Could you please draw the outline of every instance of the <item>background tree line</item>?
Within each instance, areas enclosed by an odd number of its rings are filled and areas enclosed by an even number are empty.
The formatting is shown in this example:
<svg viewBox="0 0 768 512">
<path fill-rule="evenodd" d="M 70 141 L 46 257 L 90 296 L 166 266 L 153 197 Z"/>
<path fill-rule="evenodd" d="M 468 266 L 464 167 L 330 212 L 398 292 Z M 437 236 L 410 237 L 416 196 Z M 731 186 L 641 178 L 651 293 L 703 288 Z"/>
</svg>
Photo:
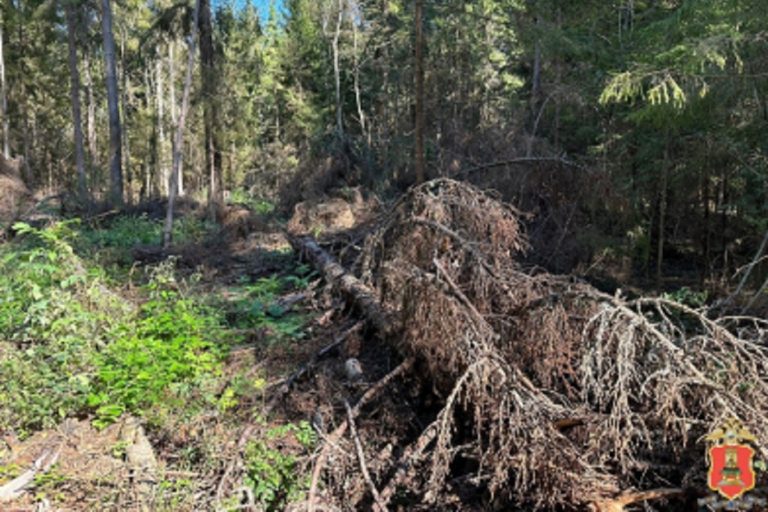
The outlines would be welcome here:
<svg viewBox="0 0 768 512">
<path fill-rule="evenodd" d="M 184 131 L 178 192 L 209 201 L 214 213 L 228 190 L 233 196 L 291 202 L 331 187 L 361 185 L 387 194 L 429 177 L 452 176 L 495 187 L 535 217 L 530 230 L 541 261 L 562 272 L 597 261 L 630 270 L 660 284 L 667 273 L 719 283 L 751 260 L 768 226 L 768 170 L 765 132 L 768 122 L 768 23 L 761 0 L 287 0 L 263 16 L 249 3 L 199 1 L 197 17 L 192 0 L 7 0 L 2 5 L 2 138 L 5 156 L 22 156 L 25 181 L 37 188 L 67 188 L 88 200 L 131 203 L 169 195 L 174 135 L 179 118 L 193 19 L 198 18 L 189 116 Z"/>
</svg>

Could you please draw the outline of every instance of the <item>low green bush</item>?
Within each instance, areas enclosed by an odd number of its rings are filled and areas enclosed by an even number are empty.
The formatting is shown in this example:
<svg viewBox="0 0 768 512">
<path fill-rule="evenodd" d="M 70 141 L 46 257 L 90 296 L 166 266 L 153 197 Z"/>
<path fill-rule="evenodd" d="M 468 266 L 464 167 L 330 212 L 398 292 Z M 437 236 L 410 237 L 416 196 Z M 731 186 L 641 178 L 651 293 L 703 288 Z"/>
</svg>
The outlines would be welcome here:
<svg viewBox="0 0 768 512">
<path fill-rule="evenodd" d="M 108 342 L 108 334 L 115 320 L 129 314 L 129 307 L 105 293 L 99 277 L 86 270 L 67 240 L 73 236 L 70 224 L 62 223 L 40 231 L 24 224 L 17 224 L 14 229 L 23 236 L 21 242 L 0 247 L 0 408 L 0 430 L 13 429 L 22 434 L 57 423 L 62 417 L 81 412 L 92 384 L 93 354 Z"/>
<path fill-rule="evenodd" d="M 276 275 L 261 278 L 252 283 L 244 283 L 235 289 L 230 290 L 230 296 L 234 298 L 228 302 L 228 310 L 230 321 L 236 327 L 246 329 L 264 329 L 268 332 L 270 341 L 275 342 L 299 339 L 303 334 L 303 328 L 306 322 L 306 317 L 281 304 L 279 300 L 280 295 L 293 291 L 301 290 L 307 287 L 310 279 L 314 276 L 306 266 L 301 265 L 293 269 L 292 273 L 284 276 Z"/>
<path fill-rule="evenodd" d="M 301 473 L 298 456 L 307 454 L 316 443 L 316 433 L 308 422 L 304 421 L 297 424 L 289 424 L 269 429 L 263 438 L 248 443 L 245 452 L 245 462 L 246 468 L 245 483 L 253 490 L 255 501 L 267 511 L 283 510 L 291 503 L 302 500 L 309 485 L 309 476 Z M 290 444 L 299 444 L 292 454 L 283 447 Z M 292 436 L 294 443 L 287 442 Z"/>
<path fill-rule="evenodd" d="M 201 307 L 191 300 L 180 297 L 177 292 L 165 291 L 143 305 L 137 318 L 131 318 L 112 331 L 113 342 L 95 356 L 96 380 L 93 392 L 88 395 L 88 405 L 95 409 L 97 426 L 107 425 L 127 411 L 139 414 L 155 406 L 176 405 L 191 411 L 192 398 L 206 400 L 199 392 L 210 387 L 211 381 L 220 373 L 220 363 L 225 354 L 224 345 L 213 341 L 218 337 L 223 337 L 218 320 L 214 313 Z"/>
<path fill-rule="evenodd" d="M 139 215 L 122 215 L 100 228 L 80 226 L 78 230 L 78 239 L 74 241 L 75 250 L 80 254 L 94 256 L 102 264 L 115 263 L 122 265 L 130 265 L 132 261 L 131 249 L 137 246 L 159 245 L 162 241 L 163 227 L 163 220 L 150 218 L 145 214 Z M 214 229 L 214 225 L 209 222 L 193 216 L 185 216 L 174 219 L 173 230 L 173 237 L 174 243 L 179 244 L 199 242 Z"/>
<path fill-rule="evenodd" d="M 230 193 L 229 202 L 232 204 L 237 204 L 245 206 L 249 208 L 257 214 L 267 215 L 275 211 L 276 207 L 274 202 L 265 199 L 252 196 L 246 189 L 235 189 Z"/>
<path fill-rule="evenodd" d="M 22 236 L 20 242 L 0 246 L 0 420 L 0 430 L 13 430 L 22 436 L 57 423 L 66 416 L 95 413 L 97 426 L 107 425 L 126 411 L 141 415 L 155 408 L 183 404 L 191 412 L 195 403 L 214 403 L 212 387 L 228 344 L 219 313 L 183 295 L 167 270 L 156 273 L 145 287 L 148 300 L 137 309 L 108 288 L 103 277 L 75 254 L 71 242 L 76 236 L 68 222 L 40 230 L 19 223 L 15 228 Z"/>
</svg>

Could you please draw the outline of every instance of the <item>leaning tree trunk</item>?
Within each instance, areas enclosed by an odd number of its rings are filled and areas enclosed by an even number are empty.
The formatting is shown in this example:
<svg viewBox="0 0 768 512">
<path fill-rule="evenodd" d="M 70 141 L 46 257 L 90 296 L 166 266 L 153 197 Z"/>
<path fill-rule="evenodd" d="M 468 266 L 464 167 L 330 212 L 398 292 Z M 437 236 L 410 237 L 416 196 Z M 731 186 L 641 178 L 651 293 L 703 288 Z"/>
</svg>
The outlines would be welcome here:
<svg viewBox="0 0 768 512">
<path fill-rule="evenodd" d="M 345 270 L 330 254 L 323 250 L 314 238 L 308 236 L 302 237 L 290 236 L 289 241 L 294 250 L 299 254 L 321 273 L 328 283 L 332 284 L 362 315 L 379 336 L 385 338 L 389 337 L 398 330 L 398 324 L 391 313 L 387 311 L 377 298 L 374 290 L 372 290 L 353 275 Z"/>
<path fill-rule="evenodd" d="M 122 151 L 121 138 L 121 127 L 119 107 L 119 100 L 115 59 L 115 44 L 112 26 L 112 13 L 110 0 L 102 0 L 102 27 L 107 94 L 110 135 L 109 165 L 110 171 L 110 183 L 109 200 L 112 205 L 121 206 L 123 201 Z"/>
<path fill-rule="evenodd" d="M 197 35 L 197 26 L 200 9 L 202 0 L 196 0 L 193 16 L 193 20 L 189 42 L 188 60 L 183 92 L 181 109 L 179 114 L 173 146 L 172 169 L 167 210 L 163 234 L 163 247 L 168 248 L 172 241 L 173 210 L 178 188 L 178 182 L 182 161 L 184 127 L 189 106 L 189 101 L 192 82 L 192 74 L 194 66 L 195 46 Z"/>
<path fill-rule="evenodd" d="M 414 133 L 415 139 L 414 143 L 415 157 L 415 178 L 417 183 L 422 183 L 425 179 L 425 150 L 424 143 L 425 120 L 424 105 L 424 54 L 423 13 L 423 0 L 416 0 L 415 5 L 414 27 L 415 33 L 415 128 Z"/>
<path fill-rule="evenodd" d="M 88 202 L 87 191 L 83 136 L 81 114 L 80 91 L 80 79 L 77 64 L 76 33 L 77 32 L 75 6 L 71 3 L 66 3 L 66 15 L 68 39 L 68 59 L 70 75 L 71 89 L 71 95 L 76 166 L 78 181 L 78 192 L 80 200 L 86 203 Z"/>
</svg>

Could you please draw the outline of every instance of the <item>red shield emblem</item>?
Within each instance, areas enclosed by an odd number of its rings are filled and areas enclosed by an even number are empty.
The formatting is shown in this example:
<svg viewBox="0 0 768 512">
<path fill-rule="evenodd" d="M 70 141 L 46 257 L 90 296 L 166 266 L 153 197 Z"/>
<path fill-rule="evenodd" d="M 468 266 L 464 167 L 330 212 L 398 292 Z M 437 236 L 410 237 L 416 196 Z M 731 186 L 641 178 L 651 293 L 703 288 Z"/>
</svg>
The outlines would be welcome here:
<svg viewBox="0 0 768 512">
<path fill-rule="evenodd" d="M 748 446 L 740 444 L 722 444 L 711 447 L 708 452 L 710 465 L 708 473 L 708 484 L 711 490 L 718 492 L 729 501 L 738 498 L 746 492 L 754 488 L 756 476 L 753 467 L 753 460 L 754 450 Z"/>
</svg>

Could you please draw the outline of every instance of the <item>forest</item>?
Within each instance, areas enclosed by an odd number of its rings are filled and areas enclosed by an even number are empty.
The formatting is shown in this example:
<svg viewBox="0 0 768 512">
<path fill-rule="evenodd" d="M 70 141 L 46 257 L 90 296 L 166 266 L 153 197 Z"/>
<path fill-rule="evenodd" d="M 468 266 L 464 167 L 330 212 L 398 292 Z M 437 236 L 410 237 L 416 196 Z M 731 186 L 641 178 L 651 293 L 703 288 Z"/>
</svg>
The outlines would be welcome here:
<svg viewBox="0 0 768 512">
<path fill-rule="evenodd" d="M 1 0 L 0 22 L 0 510 L 19 511 L 538 511 L 768 511 L 768 8 L 759 0 Z"/>
</svg>

